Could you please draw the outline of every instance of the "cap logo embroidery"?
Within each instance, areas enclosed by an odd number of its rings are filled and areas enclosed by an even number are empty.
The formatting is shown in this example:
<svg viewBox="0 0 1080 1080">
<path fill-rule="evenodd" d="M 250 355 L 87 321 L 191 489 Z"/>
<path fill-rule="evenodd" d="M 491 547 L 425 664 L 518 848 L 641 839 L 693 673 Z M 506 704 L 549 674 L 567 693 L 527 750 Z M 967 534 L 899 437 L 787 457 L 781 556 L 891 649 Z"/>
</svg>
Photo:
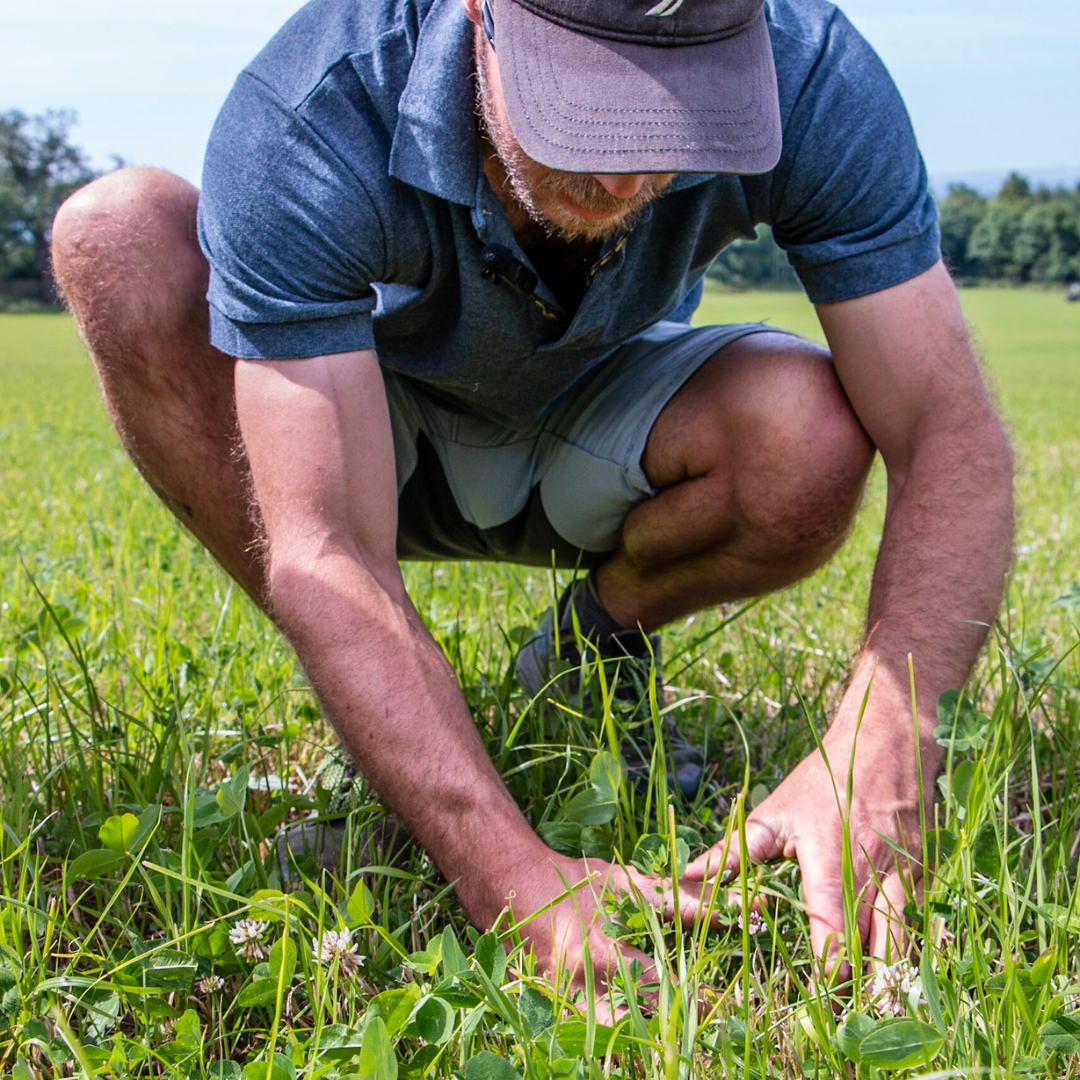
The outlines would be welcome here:
<svg viewBox="0 0 1080 1080">
<path fill-rule="evenodd" d="M 675 15 L 683 4 L 684 0 L 662 0 L 644 14 L 648 16 L 665 17 Z"/>
</svg>

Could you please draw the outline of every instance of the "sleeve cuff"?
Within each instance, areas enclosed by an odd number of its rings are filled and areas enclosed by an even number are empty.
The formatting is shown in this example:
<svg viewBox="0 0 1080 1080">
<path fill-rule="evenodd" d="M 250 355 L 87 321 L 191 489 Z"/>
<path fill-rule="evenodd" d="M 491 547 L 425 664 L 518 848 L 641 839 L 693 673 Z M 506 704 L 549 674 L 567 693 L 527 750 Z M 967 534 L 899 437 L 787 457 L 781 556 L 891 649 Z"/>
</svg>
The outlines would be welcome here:
<svg viewBox="0 0 1080 1080">
<path fill-rule="evenodd" d="M 327 318 L 288 323 L 257 323 L 232 321 L 211 304 L 210 309 L 210 339 L 213 346 L 228 355 L 242 359 L 262 359 L 273 360 L 300 359 L 375 348 L 372 315 L 368 312 L 354 313 Z"/>
<path fill-rule="evenodd" d="M 876 292 L 905 282 L 928 270 L 941 258 L 940 231 L 936 224 L 918 236 L 887 247 L 856 254 L 822 264 L 796 267 L 796 272 L 811 302 L 815 304 L 835 303 Z"/>
</svg>

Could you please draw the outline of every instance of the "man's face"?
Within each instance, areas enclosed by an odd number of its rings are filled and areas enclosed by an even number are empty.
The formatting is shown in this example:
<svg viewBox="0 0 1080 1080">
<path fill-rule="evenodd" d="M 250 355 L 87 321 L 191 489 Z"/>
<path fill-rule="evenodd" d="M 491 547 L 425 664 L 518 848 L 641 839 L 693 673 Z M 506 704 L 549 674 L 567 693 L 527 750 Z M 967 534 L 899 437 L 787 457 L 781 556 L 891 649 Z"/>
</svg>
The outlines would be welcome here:
<svg viewBox="0 0 1080 1080">
<path fill-rule="evenodd" d="M 477 34 L 478 113 L 484 130 L 504 169 L 513 196 L 530 217 L 549 233 L 565 240 L 601 241 L 631 227 L 643 208 L 663 191 L 675 174 L 598 175 L 562 172 L 548 168 L 527 155 L 512 132 L 506 112 L 494 53 L 482 33 Z"/>
</svg>

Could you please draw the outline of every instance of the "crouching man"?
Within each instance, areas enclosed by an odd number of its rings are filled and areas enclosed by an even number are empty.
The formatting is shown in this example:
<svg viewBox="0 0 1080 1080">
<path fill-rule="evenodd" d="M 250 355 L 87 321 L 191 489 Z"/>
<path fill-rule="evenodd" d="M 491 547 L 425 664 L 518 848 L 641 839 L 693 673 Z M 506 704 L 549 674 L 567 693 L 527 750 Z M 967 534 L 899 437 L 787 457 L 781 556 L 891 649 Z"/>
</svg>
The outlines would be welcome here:
<svg viewBox="0 0 1080 1080">
<path fill-rule="evenodd" d="M 156 493 L 287 634 L 353 762 L 436 861 L 476 926 L 487 927 L 511 898 L 518 917 L 543 908 L 584 872 L 535 836 L 486 755 L 452 672 L 406 595 L 398 559 L 475 558 L 588 568 L 523 651 L 518 674 L 533 691 L 554 675 L 576 623 L 602 656 L 646 657 L 653 631 L 696 610 L 784 587 L 824 563 L 846 536 L 876 448 L 888 469 L 888 504 L 862 647 L 824 748 L 791 773 L 746 823 L 750 859 L 798 858 L 816 954 L 833 955 L 843 939 L 842 824 L 833 791 L 846 792 L 858 715 L 872 677 L 847 804 L 862 936 L 880 956 L 918 869 L 898 865 L 890 843 L 916 851 L 919 827 L 917 760 L 929 777 L 940 762 L 928 703 L 965 680 L 1001 598 L 1012 536 L 1010 452 L 976 364 L 953 285 L 940 260 L 935 210 L 904 107 L 878 59 L 837 9 L 819 0 L 532 0 L 314 0 L 288 23 L 238 79 L 211 137 L 202 192 L 159 170 L 117 171 L 75 195 L 59 213 L 54 234 L 55 271 L 93 357 L 120 438 Z M 720 249 L 767 222 L 816 306 L 830 350 L 761 324 L 689 327 L 705 270 Z M 586 942 L 602 994 L 617 948 L 601 931 L 590 891 L 528 925 L 542 969 L 580 968 Z M 737 864 L 713 850 L 688 868 L 676 917 L 694 920 L 703 883 Z M 672 781 L 689 794 L 701 783 L 702 755 L 671 729 Z M 926 719 L 913 731 L 907 657 L 911 653 Z M 589 868 L 617 889 L 639 874 L 594 861 Z"/>
</svg>

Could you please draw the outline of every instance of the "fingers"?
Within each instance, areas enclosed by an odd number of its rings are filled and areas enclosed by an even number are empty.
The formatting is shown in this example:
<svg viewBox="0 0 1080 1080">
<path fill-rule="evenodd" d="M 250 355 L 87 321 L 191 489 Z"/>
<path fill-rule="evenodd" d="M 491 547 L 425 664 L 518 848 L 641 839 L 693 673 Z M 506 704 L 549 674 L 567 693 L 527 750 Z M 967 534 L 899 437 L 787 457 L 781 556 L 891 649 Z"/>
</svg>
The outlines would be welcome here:
<svg viewBox="0 0 1080 1080">
<path fill-rule="evenodd" d="M 715 845 L 702 855 L 688 864 L 684 876 L 684 880 L 702 882 L 722 873 L 737 874 L 741 865 L 739 836 L 733 835 L 724 841 Z M 747 852 L 751 863 L 761 863 L 784 857 L 783 830 L 771 821 L 762 813 L 756 811 L 745 822 L 745 840 Z M 767 801 L 761 808 L 763 812 L 767 806 Z"/>
<path fill-rule="evenodd" d="M 920 877 L 913 881 L 907 872 L 894 869 L 883 878 L 871 913 L 868 943 L 868 954 L 876 960 L 893 963 L 910 952 L 911 945 L 910 936 L 907 931 L 907 921 L 903 913 L 907 902 L 913 898 L 921 904 L 924 883 Z"/>
</svg>

